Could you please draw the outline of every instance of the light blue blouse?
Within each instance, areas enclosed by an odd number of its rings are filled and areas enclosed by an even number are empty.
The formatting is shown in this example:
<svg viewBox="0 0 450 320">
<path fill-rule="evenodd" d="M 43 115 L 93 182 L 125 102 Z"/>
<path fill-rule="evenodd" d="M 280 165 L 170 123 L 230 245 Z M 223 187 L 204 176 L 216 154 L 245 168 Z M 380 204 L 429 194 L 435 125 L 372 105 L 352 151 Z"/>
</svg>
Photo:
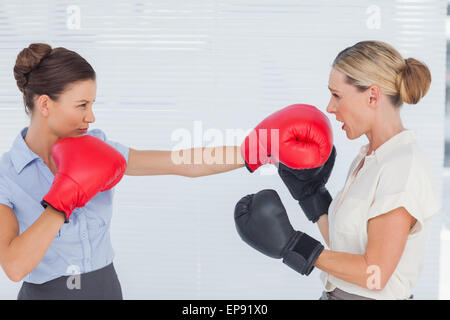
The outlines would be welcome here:
<svg viewBox="0 0 450 320">
<path fill-rule="evenodd" d="M 103 268 L 113 261 L 114 253 L 110 238 L 110 227 L 114 188 L 107 191 L 99 193 L 82 208 L 76 208 L 71 215 L 69 223 L 63 224 L 40 263 L 25 277 L 24 281 L 38 284 L 43 283 L 61 276 L 77 273 L 85 273 Z M 38 219 L 44 210 L 40 202 L 52 185 L 54 175 L 40 157 L 30 150 L 24 140 L 28 127 L 24 127 L 16 138 L 10 150 L 2 155 L 0 162 L 0 203 L 12 208 L 17 218 L 21 234 Z M 98 137 L 119 151 L 128 162 L 129 148 L 119 143 L 107 139 L 103 131 L 99 129 L 92 129 L 85 134 Z"/>
</svg>

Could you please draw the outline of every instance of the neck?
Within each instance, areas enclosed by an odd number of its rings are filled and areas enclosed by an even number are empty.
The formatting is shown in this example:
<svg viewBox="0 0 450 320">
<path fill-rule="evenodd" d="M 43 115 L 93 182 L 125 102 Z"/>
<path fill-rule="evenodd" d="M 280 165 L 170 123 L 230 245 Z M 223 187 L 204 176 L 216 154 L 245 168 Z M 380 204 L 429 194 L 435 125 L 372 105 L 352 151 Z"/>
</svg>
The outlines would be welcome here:
<svg viewBox="0 0 450 320">
<path fill-rule="evenodd" d="M 53 160 L 51 156 L 51 149 L 53 145 L 59 138 L 53 134 L 49 131 L 48 127 L 41 124 L 35 121 L 31 121 L 24 139 L 29 148 L 35 153 L 42 158 L 43 161 L 48 165 L 53 164 Z"/>
<path fill-rule="evenodd" d="M 367 154 L 370 154 L 391 138 L 404 130 L 405 130 L 401 121 L 400 115 L 398 110 L 394 110 L 393 112 L 375 122 L 375 123 L 371 130 L 366 135 L 369 141 L 369 149 Z"/>
</svg>

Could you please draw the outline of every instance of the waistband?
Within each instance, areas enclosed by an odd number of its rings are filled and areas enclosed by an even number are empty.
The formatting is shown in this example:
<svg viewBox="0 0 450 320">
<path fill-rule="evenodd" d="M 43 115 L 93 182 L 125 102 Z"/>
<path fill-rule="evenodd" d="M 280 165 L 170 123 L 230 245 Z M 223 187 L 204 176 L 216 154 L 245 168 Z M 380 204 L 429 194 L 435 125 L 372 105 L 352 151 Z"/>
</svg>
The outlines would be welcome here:
<svg viewBox="0 0 450 320">
<path fill-rule="evenodd" d="M 354 294 L 352 294 L 338 288 L 333 289 L 335 290 L 329 292 L 325 292 L 329 298 L 327 299 L 330 300 L 376 300 L 374 299 Z"/>
<path fill-rule="evenodd" d="M 17 297 L 18 300 L 28 300 L 32 299 L 43 300 L 78 299 L 82 300 L 99 299 L 122 300 L 122 295 L 121 286 L 116 273 L 113 262 L 105 267 L 91 272 L 80 274 L 76 274 L 68 276 L 62 276 L 44 283 L 40 284 L 29 283 L 24 281 Z"/>
<path fill-rule="evenodd" d="M 335 289 L 329 292 L 325 291 L 323 291 L 321 298 L 321 300 L 377 300 L 375 299 L 366 297 L 354 294 L 352 294 L 338 288 L 335 288 Z M 410 300 L 414 298 L 411 294 L 410 297 L 403 300 Z"/>
</svg>

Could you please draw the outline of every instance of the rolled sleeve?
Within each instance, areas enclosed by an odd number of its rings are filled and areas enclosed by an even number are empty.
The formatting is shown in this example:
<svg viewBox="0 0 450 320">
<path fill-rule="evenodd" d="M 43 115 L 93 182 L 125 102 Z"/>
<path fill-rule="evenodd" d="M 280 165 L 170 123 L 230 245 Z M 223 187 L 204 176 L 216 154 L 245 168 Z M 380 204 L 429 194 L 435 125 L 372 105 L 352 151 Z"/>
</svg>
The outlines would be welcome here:
<svg viewBox="0 0 450 320">
<path fill-rule="evenodd" d="M 423 229 L 425 221 L 440 210 L 440 204 L 436 197 L 434 188 L 428 176 L 425 171 L 416 166 L 412 165 L 405 170 L 400 168 L 394 171 L 395 168 L 390 168 L 386 171 L 377 188 L 373 202 L 370 207 L 368 213 L 368 219 L 384 214 L 398 208 L 403 207 L 407 210 L 409 214 L 418 221 L 410 231 L 410 235 L 417 234 Z"/>
<path fill-rule="evenodd" d="M 369 209 L 368 219 L 384 214 L 398 208 L 403 207 L 407 210 L 410 215 L 417 219 L 417 222 L 414 226 L 410 231 L 411 235 L 419 232 L 423 229 L 424 221 L 427 217 L 420 205 L 418 201 L 418 197 L 415 197 L 411 191 L 405 191 L 394 194 L 379 196 Z"/>
</svg>

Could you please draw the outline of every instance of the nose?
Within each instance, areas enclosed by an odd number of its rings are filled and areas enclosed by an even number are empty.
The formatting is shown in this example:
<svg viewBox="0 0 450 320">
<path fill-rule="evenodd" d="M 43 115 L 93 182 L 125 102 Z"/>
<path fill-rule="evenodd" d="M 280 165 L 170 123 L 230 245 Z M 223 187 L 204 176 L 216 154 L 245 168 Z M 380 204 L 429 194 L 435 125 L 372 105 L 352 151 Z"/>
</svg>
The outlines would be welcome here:
<svg viewBox="0 0 450 320">
<path fill-rule="evenodd" d="M 88 123 L 92 123 L 95 122 L 95 116 L 93 112 L 92 108 L 89 108 L 89 110 L 86 116 L 85 117 L 84 121 Z"/>
<path fill-rule="evenodd" d="M 336 112 L 336 108 L 332 102 L 332 99 L 330 99 L 329 103 L 326 109 L 327 112 L 330 113 L 334 113 Z"/>
</svg>

